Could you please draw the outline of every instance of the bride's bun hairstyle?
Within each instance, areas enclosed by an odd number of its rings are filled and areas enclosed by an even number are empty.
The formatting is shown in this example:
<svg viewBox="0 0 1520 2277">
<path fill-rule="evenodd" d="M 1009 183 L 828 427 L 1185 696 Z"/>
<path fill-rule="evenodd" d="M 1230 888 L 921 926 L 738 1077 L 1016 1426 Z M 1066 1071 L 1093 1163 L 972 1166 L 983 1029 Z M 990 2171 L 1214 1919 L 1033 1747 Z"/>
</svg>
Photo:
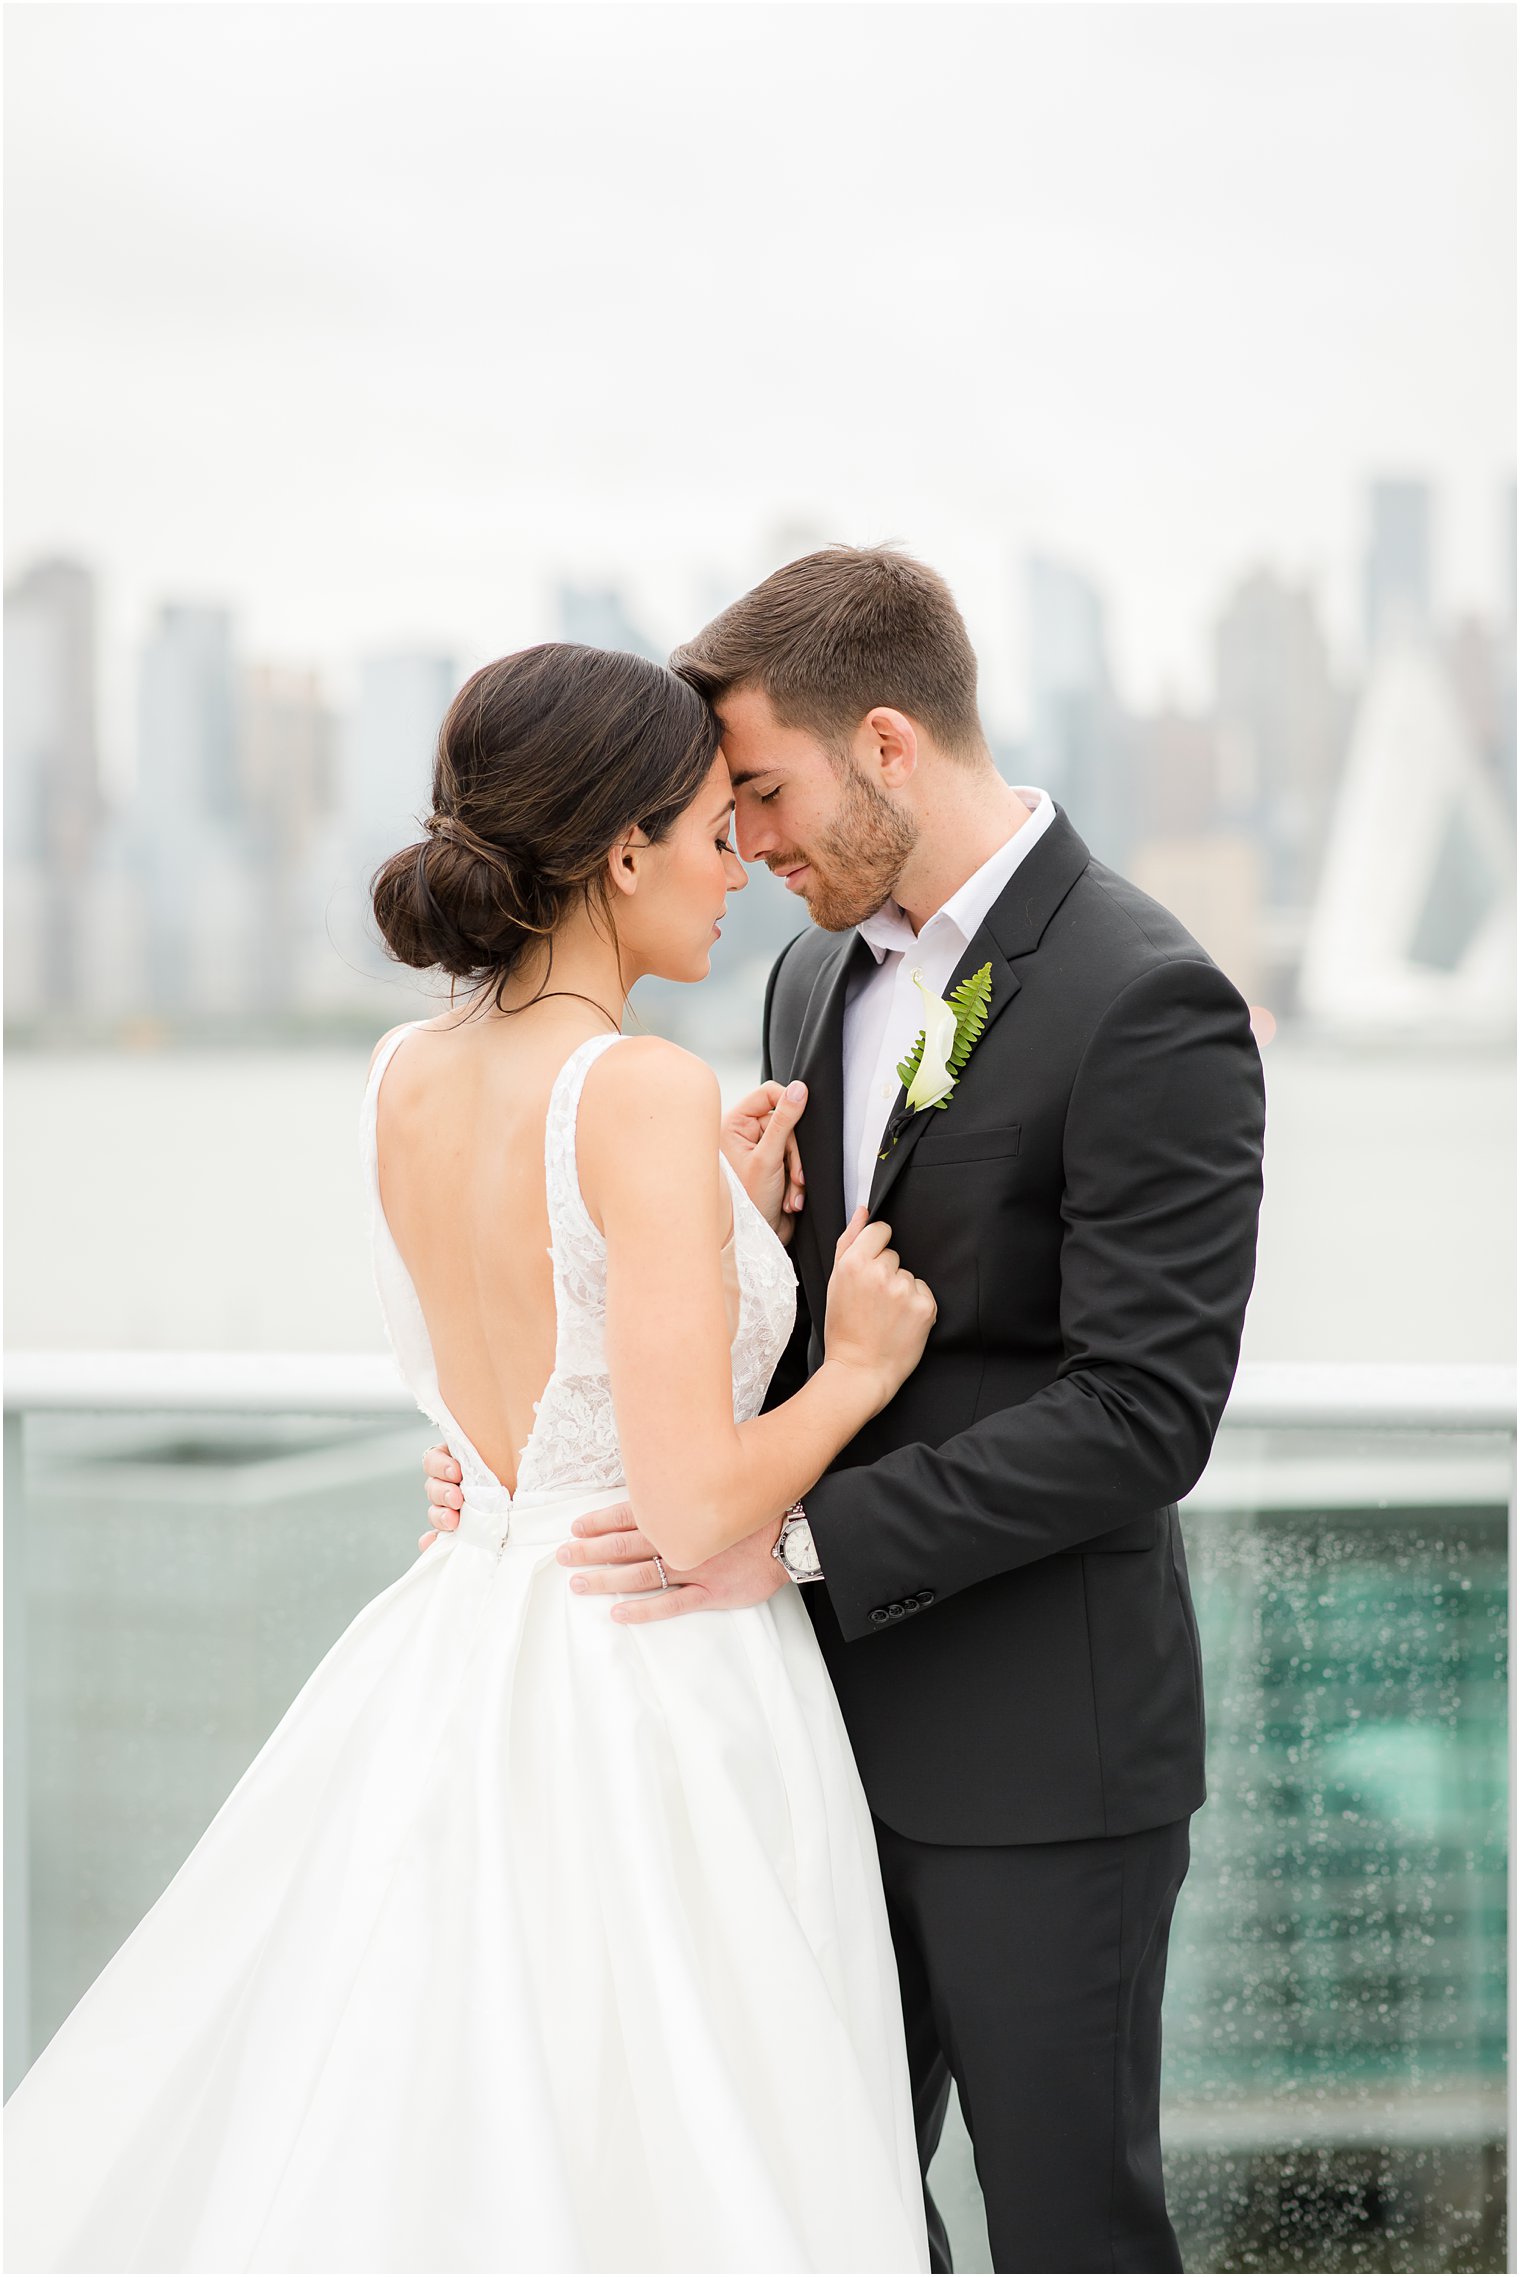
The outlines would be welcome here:
<svg viewBox="0 0 1520 2277">
<path fill-rule="evenodd" d="M 604 864 L 613 846 L 633 826 L 658 843 L 697 795 L 717 755 L 720 727 L 702 696 L 665 667 L 636 656 L 550 642 L 502 658 L 477 670 L 456 695 L 439 733 L 425 838 L 389 857 L 369 882 L 377 922 L 392 955 L 401 963 L 463 978 L 500 987 L 572 909 L 594 895 L 607 910 Z"/>
</svg>

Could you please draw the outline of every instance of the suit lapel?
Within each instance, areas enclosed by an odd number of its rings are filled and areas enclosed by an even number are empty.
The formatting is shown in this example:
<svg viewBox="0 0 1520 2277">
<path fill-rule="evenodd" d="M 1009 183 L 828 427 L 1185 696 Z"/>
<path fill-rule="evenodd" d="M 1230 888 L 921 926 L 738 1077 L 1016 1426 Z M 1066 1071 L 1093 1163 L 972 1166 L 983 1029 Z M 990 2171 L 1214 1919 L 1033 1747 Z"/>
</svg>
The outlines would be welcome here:
<svg viewBox="0 0 1520 2277">
<path fill-rule="evenodd" d="M 977 1080 L 978 1060 L 994 1027 L 1019 991 L 1020 981 L 1011 961 L 1034 952 L 1052 916 L 1090 860 L 1089 850 L 1058 806 L 1052 823 L 1021 862 L 958 963 L 945 995 L 984 964 L 991 965 L 991 995 L 986 1023 L 952 1095 L 951 1113 L 964 1085 Z M 876 1218 L 926 1127 L 941 1110 L 930 1108 L 908 1115 L 905 1090 L 901 1087 L 882 1136 L 885 1157 L 876 1163 L 870 1197 L 870 1215 Z"/>
<path fill-rule="evenodd" d="M 943 1112 L 952 1112 L 965 1084 L 974 1078 L 979 1055 L 984 1049 L 993 1028 L 1021 986 L 989 928 L 983 924 L 957 966 L 944 995 L 986 964 L 991 966 L 991 992 L 986 1023 L 951 1096 L 951 1106 Z M 906 1089 L 901 1086 L 883 1133 L 882 1145 L 887 1151 L 874 1167 L 869 1205 L 872 1218 L 880 1216 L 884 1200 L 900 1174 L 924 1130 L 941 1110 L 930 1108 L 910 1113 L 906 1105 Z"/>
<path fill-rule="evenodd" d="M 853 931 L 839 939 L 821 963 L 800 1028 L 793 1075 L 808 1084 L 808 1101 L 797 1132 L 805 1179 L 806 1202 L 799 1231 L 814 1247 L 821 1284 L 826 1284 L 836 1243 L 845 1223 L 842 1150 L 843 1108 L 842 1032 L 845 1003 L 852 974 L 871 965 L 871 950 Z"/>
</svg>

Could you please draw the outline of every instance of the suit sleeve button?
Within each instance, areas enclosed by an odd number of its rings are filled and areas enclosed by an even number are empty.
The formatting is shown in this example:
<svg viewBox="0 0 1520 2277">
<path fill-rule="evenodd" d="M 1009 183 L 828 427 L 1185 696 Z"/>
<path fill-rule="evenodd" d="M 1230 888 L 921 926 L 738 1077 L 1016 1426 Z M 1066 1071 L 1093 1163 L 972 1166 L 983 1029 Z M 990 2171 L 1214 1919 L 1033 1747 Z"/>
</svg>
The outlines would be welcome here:
<svg viewBox="0 0 1520 2277">
<path fill-rule="evenodd" d="M 888 1618 L 887 1608 L 878 1606 L 870 1610 L 869 1617 L 872 1622 L 877 1624 L 884 1623 Z"/>
<path fill-rule="evenodd" d="M 921 1607 L 927 1607 L 934 1602 L 935 1592 L 931 1589 L 923 1589 L 918 1594 L 918 1602 Z"/>
<path fill-rule="evenodd" d="M 894 1601 L 886 1607 L 887 1615 L 892 1618 L 898 1618 L 902 1616 L 905 1609 L 902 1603 L 898 1601 Z"/>
</svg>

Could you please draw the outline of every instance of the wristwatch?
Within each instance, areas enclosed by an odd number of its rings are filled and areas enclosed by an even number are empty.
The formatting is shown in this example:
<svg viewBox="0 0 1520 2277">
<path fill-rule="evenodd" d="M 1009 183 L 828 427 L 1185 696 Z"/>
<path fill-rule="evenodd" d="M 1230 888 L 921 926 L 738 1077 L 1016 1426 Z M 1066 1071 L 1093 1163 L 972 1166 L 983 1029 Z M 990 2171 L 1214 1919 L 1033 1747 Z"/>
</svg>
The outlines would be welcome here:
<svg viewBox="0 0 1520 2277">
<path fill-rule="evenodd" d="M 784 1518 L 771 1555 L 780 1561 L 789 1578 L 800 1584 L 820 1580 L 823 1576 L 812 1533 L 802 1502 L 794 1502 Z"/>
</svg>

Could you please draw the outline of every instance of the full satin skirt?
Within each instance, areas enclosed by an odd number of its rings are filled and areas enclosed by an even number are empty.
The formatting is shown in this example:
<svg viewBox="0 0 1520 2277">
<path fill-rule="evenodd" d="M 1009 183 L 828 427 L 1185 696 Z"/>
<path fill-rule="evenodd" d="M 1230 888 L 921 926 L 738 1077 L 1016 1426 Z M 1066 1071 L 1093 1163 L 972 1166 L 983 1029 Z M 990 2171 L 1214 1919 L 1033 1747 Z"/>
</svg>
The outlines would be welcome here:
<svg viewBox="0 0 1520 2277">
<path fill-rule="evenodd" d="M 504 1552 L 472 1516 L 463 1537 L 443 1537 L 359 1614 L 305 1686 L 167 1890 L 86 1994 L 13 2096 L 5 2117 L 9 2270 L 223 2271 L 904 2270 L 928 2267 L 896 1975 L 869 1814 L 810 1623 L 794 1589 L 748 1611 L 625 1628 L 609 1619 L 609 1599 L 574 1595 L 552 1553 L 574 1517 L 622 1490 L 561 1493 L 514 1505 Z"/>
</svg>

